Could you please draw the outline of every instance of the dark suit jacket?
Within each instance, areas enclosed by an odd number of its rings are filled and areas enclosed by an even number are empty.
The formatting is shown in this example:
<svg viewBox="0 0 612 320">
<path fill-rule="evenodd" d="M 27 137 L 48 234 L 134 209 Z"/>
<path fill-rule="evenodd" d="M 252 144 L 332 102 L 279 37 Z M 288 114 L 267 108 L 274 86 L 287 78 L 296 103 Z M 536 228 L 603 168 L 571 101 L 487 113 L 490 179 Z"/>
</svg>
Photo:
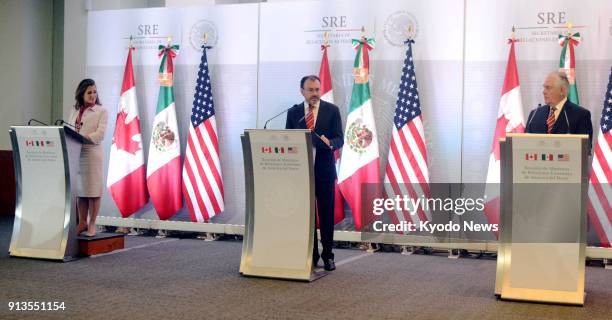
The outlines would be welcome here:
<svg viewBox="0 0 612 320">
<path fill-rule="evenodd" d="M 552 134 L 588 134 L 589 138 L 589 148 L 591 147 L 593 130 L 592 125 L 590 111 L 575 104 L 567 100 L 562 109 L 562 110 L 553 127 Z M 550 110 L 550 106 L 546 105 L 531 111 L 529 115 L 526 130 L 527 133 L 547 133 L 547 127 L 546 123 Z"/>
<path fill-rule="evenodd" d="M 312 141 L 316 149 L 316 153 L 314 166 L 315 180 L 335 180 L 337 176 L 335 168 L 334 151 L 342 146 L 344 141 L 340 113 L 338 107 L 321 99 L 314 129 L 314 132 L 320 136 L 323 135 L 330 140 L 331 149 L 320 139 L 316 135 L 312 134 Z M 290 108 L 287 114 L 286 129 L 306 129 L 305 112 L 304 103 L 299 103 Z"/>
</svg>

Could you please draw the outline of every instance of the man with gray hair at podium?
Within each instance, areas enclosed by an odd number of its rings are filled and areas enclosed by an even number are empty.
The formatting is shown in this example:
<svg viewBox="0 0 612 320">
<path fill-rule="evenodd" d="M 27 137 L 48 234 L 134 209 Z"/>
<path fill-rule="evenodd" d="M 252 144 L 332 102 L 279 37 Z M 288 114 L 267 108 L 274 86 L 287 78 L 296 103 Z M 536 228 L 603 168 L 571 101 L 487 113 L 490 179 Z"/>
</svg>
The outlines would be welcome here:
<svg viewBox="0 0 612 320">
<path fill-rule="evenodd" d="M 324 263 L 324 269 L 328 271 L 335 270 L 334 256 L 332 252 L 334 225 L 334 203 L 335 181 L 337 177 L 335 166 L 334 151 L 344 145 L 343 132 L 339 108 L 333 104 L 320 100 L 320 79 L 313 74 L 302 78 L 300 83 L 301 91 L 305 101 L 295 105 L 288 110 L 286 124 L 286 129 L 311 129 L 313 145 L 316 149 L 314 164 L 315 190 L 317 213 L 317 219 L 319 223 L 323 250 L 320 256 Z M 313 267 L 316 267 L 319 259 L 317 233 L 315 228 L 314 238 L 313 261 Z"/>
<path fill-rule="evenodd" d="M 546 78 L 543 85 L 543 94 L 545 105 L 541 106 L 530 112 L 527 122 L 526 131 L 528 133 L 561 134 L 587 134 L 589 137 L 589 150 L 591 149 L 592 141 L 592 125 L 590 111 L 568 100 L 568 94 L 570 87 L 568 76 L 563 72 L 557 71 L 549 74 Z"/>
</svg>

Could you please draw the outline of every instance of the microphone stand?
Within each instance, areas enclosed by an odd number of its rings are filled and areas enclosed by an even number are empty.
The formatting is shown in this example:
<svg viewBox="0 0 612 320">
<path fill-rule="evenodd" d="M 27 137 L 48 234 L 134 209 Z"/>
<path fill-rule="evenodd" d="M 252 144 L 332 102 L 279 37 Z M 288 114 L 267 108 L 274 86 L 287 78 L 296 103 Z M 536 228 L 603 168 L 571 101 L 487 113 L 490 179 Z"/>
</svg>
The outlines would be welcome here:
<svg viewBox="0 0 612 320">
<path fill-rule="evenodd" d="M 274 116 L 266 121 L 264 125 L 263 129 L 267 129 L 267 125 L 270 121 L 287 112 L 291 108 L 288 108 L 279 113 Z"/>
<path fill-rule="evenodd" d="M 32 118 L 28 121 L 27 125 L 30 126 L 32 122 L 33 122 L 44 125 L 44 126 L 48 126 L 49 125 L 45 123 L 33 118 Z"/>
<path fill-rule="evenodd" d="M 55 125 L 58 125 L 58 122 L 61 125 L 66 125 L 72 128 L 76 131 L 78 131 L 77 130 L 76 126 L 73 125 L 68 122 L 67 122 L 62 119 L 58 119 L 55 121 Z M 80 124 L 82 127 L 83 122 L 81 122 Z"/>
</svg>

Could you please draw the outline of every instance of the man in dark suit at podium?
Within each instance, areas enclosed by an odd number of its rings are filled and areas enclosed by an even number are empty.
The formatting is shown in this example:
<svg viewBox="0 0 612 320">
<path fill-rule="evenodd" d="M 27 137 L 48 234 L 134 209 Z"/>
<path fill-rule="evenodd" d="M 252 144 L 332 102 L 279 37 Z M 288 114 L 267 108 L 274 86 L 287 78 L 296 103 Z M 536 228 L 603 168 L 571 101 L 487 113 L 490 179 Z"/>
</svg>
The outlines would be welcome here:
<svg viewBox="0 0 612 320">
<path fill-rule="evenodd" d="M 575 104 L 567 99 L 569 88 L 569 83 L 567 75 L 563 72 L 552 72 L 547 77 L 543 85 L 543 94 L 545 105 L 532 110 L 529 115 L 526 128 L 527 133 L 569 134 L 587 134 L 589 137 L 589 151 L 592 143 L 592 125 L 590 111 Z"/>
<path fill-rule="evenodd" d="M 335 270 L 334 256 L 332 252 L 334 225 L 334 197 L 336 174 L 335 166 L 334 151 L 343 145 L 343 133 L 339 108 L 333 104 L 320 100 L 320 79 L 314 75 L 302 77 L 300 84 L 301 93 L 304 97 L 304 102 L 295 105 L 288 110 L 286 124 L 286 129 L 312 129 L 312 139 L 316 152 L 314 163 L 315 189 L 318 216 L 323 250 L 320 256 L 324 263 L 324 269 L 330 271 Z M 313 266 L 317 265 L 319 258 L 317 233 L 315 229 L 313 257 Z"/>
</svg>

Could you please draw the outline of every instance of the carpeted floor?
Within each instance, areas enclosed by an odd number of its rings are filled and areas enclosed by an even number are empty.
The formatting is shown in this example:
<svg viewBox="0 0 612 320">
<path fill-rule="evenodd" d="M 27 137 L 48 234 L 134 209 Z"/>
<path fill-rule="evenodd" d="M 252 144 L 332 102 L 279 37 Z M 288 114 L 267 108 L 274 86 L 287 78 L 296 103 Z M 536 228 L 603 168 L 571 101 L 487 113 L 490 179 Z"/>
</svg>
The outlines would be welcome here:
<svg viewBox="0 0 612 320">
<path fill-rule="evenodd" d="M 612 319 L 612 272 L 599 267 L 587 267 L 587 303 L 583 308 L 575 307 L 499 301 L 494 298 L 495 260 L 449 259 L 444 256 L 422 255 L 403 256 L 397 253 L 367 253 L 357 250 L 336 250 L 338 269 L 330 275 L 312 283 L 241 277 L 238 272 L 242 244 L 238 241 L 221 241 L 207 242 L 194 239 L 156 238 L 139 236 L 126 238 L 127 251 L 64 263 L 7 257 L 12 221 L 0 220 L 0 319 L 479 319 Z M 60 301 L 65 303 L 66 311 L 26 312 L 8 311 L 8 301 Z"/>
</svg>

